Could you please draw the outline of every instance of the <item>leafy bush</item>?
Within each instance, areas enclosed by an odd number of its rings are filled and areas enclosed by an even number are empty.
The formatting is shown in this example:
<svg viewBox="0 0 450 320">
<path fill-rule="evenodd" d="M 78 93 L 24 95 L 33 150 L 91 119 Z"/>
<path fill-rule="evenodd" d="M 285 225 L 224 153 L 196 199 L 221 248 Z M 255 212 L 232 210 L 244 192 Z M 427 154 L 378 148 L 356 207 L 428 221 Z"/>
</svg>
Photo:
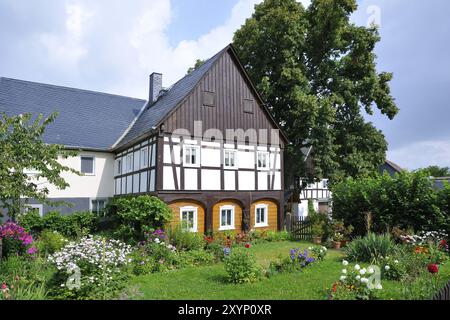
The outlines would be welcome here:
<svg viewBox="0 0 450 320">
<path fill-rule="evenodd" d="M 254 255 L 248 249 L 240 247 L 235 247 L 225 259 L 224 261 L 226 276 L 227 281 L 235 284 L 240 283 L 248 283 L 256 281 L 261 277 L 261 268 L 256 262 Z"/>
<path fill-rule="evenodd" d="M 379 235 L 373 234 L 375 233 L 371 233 L 363 238 L 358 238 L 349 243 L 344 249 L 344 251 L 350 261 L 366 262 L 370 263 L 379 261 L 383 257 L 393 254 L 397 247 L 392 239 L 389 234 Z"/>
<path fill-rule="evenodd" d="M 5 257 L 17 255 L 33 254 L 36 253 L 36 248 L 32 246 L 33 244 L 33 239 L 31 235 L 26 232 L 24 228 L 15 223 L 11 222 L 8 222 L 0 226 L 0 238 L 2 241 L 2 255 Z"/>
<path fill-rule="evenodd" d="M 31 232 L 36 236 L 44 230 L 56 231 L 67 237 L 73 238 L 77 237 L 80 238 L 95 231 L 98 218 L 93 212 L 75 212 L 69 215 L 64 216 L 57 212 L 50 212 L 43 217 L 41 217 L 34 211 L 30 211 L 19 216 L 18 220 L 27 231 Z"/>
<path fill-rule="evenodd" d="M 311 246 L 313 247 L 309 247 L 308 249 L 311 253 L 313 257 L 314 258 L 318 261 L 323 261 L 325 258 L 327 254 L 328 250 L 325 246 Z"/>
<path fill-rule="evenodd" d="M 202 249 L 196 249 L 198 250 L 193 250 L 182 252 L 180 253 L 179 262 L 181 266 L 202 266 L 212 264 L 216 259 L 215 255 L 211 251 L 207 251 Z M 222 250 L 222 254 L 223 256 L 223 252 Z"/>
<path fill-rule="evenodd" d="M 206 245 L 206 250 L 211 253 L 214 257 L 216 262 L 222 261 L 225 257 L 224 250 L 224 246 L 220 243 L 216 241 L 211 241 L 213 242 L 208 242 L 207 247 Z"/>
<path fill-rule="evenodd" d="M 289 232 L 285 231 L 268 231 L 267 234 L 267 241 L 272 242 L 276 242 L 287 241 L 290 239 L 290 235 Z"/>
<path fill-rule="evenodd" d="M 55 265 L 58 270 L 53 280 L 52 296 L 57 299 L 104 299 L 114 297 L 117 292 L 123 287 L 128 276 L 128 272 L 124 272 L 124 268 L 130 261 L 128 256 L 131 252 L 131 247 L 117 240 L 109 240 L 102 238 L 89 236 L 83 238 L 78 242 L 71 242 L 62 249 L 54 254 L 49 256 L 48 260 Z"/>
<path fill-rule="evenodd" d="M 375 268 L 361 268 L 358 264 L 349 270 L 348 266 L 348 262 L 344 260 L 343 263 L 344 268 L 338 281 L 333 284 L 330 294 L 332 300 L 371 300 L 376 298 L 378 291 L 383 289 L 381 283 L 371 283 L 370 278 L 375 272 Z"/>
<path fill-rule="evenodd" d="M 44 230 L 40 235 L 36 242 L 36 246 L 39 252 L 43 254 L 52 254 L 62 249 L 66 245 L 68 240 L 58 232 L 49 230 Z"/>
<path fill-rule="evenodd" d="M 272 261 L 269 266 L 268 272 L 268 276 L 278 273 L 299 271 L 304 268 L 316 262 L 316 260 L 314 257 L 310 256 L 310 252 L 306 248 L 303 252 L 299 249 L 291 249 L 288 257 L 280 260 Z"/>
<path fill-rule="evenodd" d="M 185 250 L 197 250 L 204 249 L 207 243 L 203 235 L 184 230 L 182 228 L 179 224 L 168 229 L 169 242 L 175 246 L 179 251 Z"/>
<path fill-rule="evenodd" d="M 55 270 L 47 261 L 39 257 L 32 258 L 28 257 L 12 256 L 5 259 L 0 262 L 0 283 L 2 287 L 0 291 L 0 300 L 42 300 L 47 298 L 49 282 Z"/>
<path fill-rule="evenodd" d="M 145 227 L 158 228 L 163 228 L 172 218 L 172 211 L 169 206 L 156 197 L 145 195 L 144 196 L 132 197 L 123 197 L 115 198 L 108 206 L 109 214 L 116 217 L 119 221 L 120 228 L 117 232 L 117 235 L 126 241 L 138 242 L 144 238 Z"/>
<path fill-rule="evenodd" d="M 178 258 L 176 247 L 168 243 L 168 237 L 164 231 L 160 229 L 145 234 L 145 240 L 139 244 L 138 249 L 133 252 L 133 272 L 137 275 L 164 271 L 174 269 L 179 263 L 179 256 Z"/>
<path fill-rule="evenodd" d="M 346 225 L 351 225 L 355 228 L 354 233 L 361 236 L 365 234 L 366 230 L 365 214 L 372 211 L 372 231 L 379 233 L 384 232 L 393 227 L 399 227 L 403 229 L 411 228 L 415 230 L 431 230 L 437 228 L 448 228 L 450 221 L 449 203 L 450 195 L 450 186 L 441 191 L 436 191 L 433 187 L 433 182 L 422 172 L 413 173 L 403 172 L 392 178 L 389 174 L 379 175 L 374 177 L 357 179 L 349 178 L 342 182 L 332 186 L 333 198 L 333 216 L 338 219 L 343 219 Z"/>
</svg>

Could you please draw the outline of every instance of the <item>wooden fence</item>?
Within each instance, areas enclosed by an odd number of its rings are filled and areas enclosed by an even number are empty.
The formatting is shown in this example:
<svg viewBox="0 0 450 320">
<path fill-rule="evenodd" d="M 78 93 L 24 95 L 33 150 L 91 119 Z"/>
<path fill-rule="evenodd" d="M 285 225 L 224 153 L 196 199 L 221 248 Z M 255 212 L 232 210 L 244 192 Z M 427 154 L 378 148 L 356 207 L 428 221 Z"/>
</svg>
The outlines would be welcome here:
<svg viewBox="0 0 450 320">
<path fill-rule="evenodd" d="M 433 298 L 433 300 L 450 300 L 450 282 L 448 282 L 446 286 L 439 291 Z"/>
<path fill-rule="evenodd" d="M 292 236 L 295 240 L 300 240 L 311 241 L 312 239 L 312 235 L 311 224 L 308 218 L 300 217 L 296 217 L 291 220 L 290 225 L 289 231 L 291 232 Z"/>
</svg>

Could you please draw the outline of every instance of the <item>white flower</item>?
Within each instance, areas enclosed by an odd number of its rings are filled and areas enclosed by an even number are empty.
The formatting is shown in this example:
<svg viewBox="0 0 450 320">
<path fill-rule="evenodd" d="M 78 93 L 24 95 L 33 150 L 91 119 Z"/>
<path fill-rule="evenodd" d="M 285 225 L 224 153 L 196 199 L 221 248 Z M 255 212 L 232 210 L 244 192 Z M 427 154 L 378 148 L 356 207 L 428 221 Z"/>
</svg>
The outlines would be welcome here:
<svg viewBox="0 0 450 320">
<path fill-rule="evenodd" d="M 375 289 L 379 290 L 383 290 L 381 289 L 383 288 L 381 284 L 376 284 L 375 287 Z"/>
<path fill-rule="evenodd" d="M 344 281 L 346 278 L 346 276 L 341 276 L 340 279 L 342 281 Z"/>
<path fill-rule="evenodd" d="M 361 278 L 362 277 L 358 275 L 354 278 L 359 281 Z"/>
<path fill-rule="evenodd" d="M 386 271 L 390 270 L 390 266 L 388 265 L 386 265 L 385 268 Z"/>
<path fill-rule="evenodd" d="M 365 283 L 364 284 L 368 283 L 369 280 L 366 278 L 361 278 L 361 283 Z"/>
<path fill-rule="evenodd" d="M 366 269 L 364 268 L 362 269 L 358 272 L 362 275 L 366 274 Z"/>
<path fill-rule="evenodd" d="M 347 270 L 346 269 L 342 269 L 342 273 L 345 274 L 347 273 Z"/>
<path fill-rule="evenodd" d="M 348 265 L 348 261 L 344 260 L 343 259 L 342 263 L 345 267 L 346 266 Z"/>
<path fill-rule="evenodd" d="M 394 263 L 397 264 L 400 262 L 397 260 L 395 260 Z"/>
<path fill-rule="evenodd" d="M 370 267 L 371 268 L 367 268 L 369 269 L 367 270 L 369 274 L 372 274 L 376 271 L 374 269 Z"/>
<path fill-rule="evenodd" d="M 159 244 L 160 242 L 159 238 L 155 238 L 154 242 L 155 240 L 155 243 Z"/>
<path fill-rule="evenodd" d="M 360 270 L 361 268 L 357 263 L 354 267 L 355 270 Z"/>
</svg>

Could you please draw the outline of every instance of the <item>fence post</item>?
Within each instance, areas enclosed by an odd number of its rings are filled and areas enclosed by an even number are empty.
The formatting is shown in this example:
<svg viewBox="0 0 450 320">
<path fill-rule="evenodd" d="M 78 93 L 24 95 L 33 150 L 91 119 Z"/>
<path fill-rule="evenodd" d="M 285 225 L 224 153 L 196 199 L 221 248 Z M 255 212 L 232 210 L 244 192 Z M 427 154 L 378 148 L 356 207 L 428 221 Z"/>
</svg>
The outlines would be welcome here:
<svg viewBox="0 0 450 320">
<path fill-rule="evenodd" d="M 285 227 L 288 232 L 290 232 L 292 229 L 291 221 L 292 217 L 290 212 L 288 212 L 286 213 L 285 222 Z"/>
</svg>

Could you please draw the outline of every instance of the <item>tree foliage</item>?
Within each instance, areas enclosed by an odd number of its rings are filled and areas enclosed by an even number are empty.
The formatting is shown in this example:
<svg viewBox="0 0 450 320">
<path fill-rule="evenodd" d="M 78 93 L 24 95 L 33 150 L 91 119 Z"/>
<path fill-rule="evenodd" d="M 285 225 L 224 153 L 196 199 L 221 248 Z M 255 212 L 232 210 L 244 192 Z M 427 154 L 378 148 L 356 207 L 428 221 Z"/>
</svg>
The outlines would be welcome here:
<svg viewBox="0 0 450 320">
<path fill-rule="evenodd" d="M 424 168 L 416 170 L 427 174 L 428 176 L 437 177 L 446 177 L 450 176 L 450 168 L 448 167 L 441 167 L 434 165 Z"/>
<path fill-rule="evenodd" d="M 288 186 L 296 175 L 307 176 L 300 148 L 313 146 L 313 172 L 308 173 L 310 178 L 328 177 L 337 181 L 345 176 L 364 176 L 372 174 L 384 162 L 387 145 L 383 134 L 370 123 L 365 121 L 363 112 L 372 115 L 374 106 L 391 120 L 399 112 L 390 93 L 389 83 L 393 74 L 384 72 L 377 73 L 374 47 L 380 39 L 377 29 L 358 26 L 350 22 L 350 15 L 357 9 L 356 0 L 313 0 L 308 9 L 295 0 L 266 0 L 255 7 L 255 12 L 234 35 L 234 45 L 246 69 L 267 103 L 276 120 L 281 124 L 291 143 L 287 148 L 285 172 Z"/>
<path fill-rule="evenodd" d="M 70 185 L 60 175 L 64 172 L 68 171 L 79 174 L 76 170 L 61 164 L 57 159 L 75 156 L 75 152 L 66 151 L 62 145 L 44 143 L 42 137 L 47 126 L 55 120 L 57 113 L 53 113 L 49 117 L 44 119 L 42 115 L 38 115 L 33 121 L 32 115 L 28 113 L 10 117 L 3 113 L 0 122 L 0 205 L 7 210 L 8 214 L 13 220 L 21 210 L 24 204 L 21 198 L 26 199 L 32 198 L 45 203 L 50 204 L 47 198 L 49 192 L 48 185 L 53 185 L 60 189 L 64 189 Z M 37 173 L 30 174 L 30 170 Z"/>
<path fill-rule="evenodd" d="M 205 60 L 197 59 L 193 67 L 188 68 L 187 73 L 188 74 L 192 73 L 194 71 L 201 66 L 206 62 Z"/>
<path fill-rule="evenodd" d="M 366 214 L 371 211 L 372 221 L 372 230 L 377 233 L 386 232 L 387 228 L 399 227 L 405 229 L 411 228 L 417 231 L 422 230 L 434 230 L 448 227 L 450 220 L 450 189 L 449 185 L 438 191 L 434 189 L 432 180 L 425 174 L 420 172 L 414 173 L 404 171 L 392 177 L 387 173 L 373 177 L 356 179 L 350 178 L 332 186 L 333 198 L 333 217 L 344 220 L 346 224 L 354 225 L 356 234 L 363 235 L 366 231 Z"/>
</svg>

